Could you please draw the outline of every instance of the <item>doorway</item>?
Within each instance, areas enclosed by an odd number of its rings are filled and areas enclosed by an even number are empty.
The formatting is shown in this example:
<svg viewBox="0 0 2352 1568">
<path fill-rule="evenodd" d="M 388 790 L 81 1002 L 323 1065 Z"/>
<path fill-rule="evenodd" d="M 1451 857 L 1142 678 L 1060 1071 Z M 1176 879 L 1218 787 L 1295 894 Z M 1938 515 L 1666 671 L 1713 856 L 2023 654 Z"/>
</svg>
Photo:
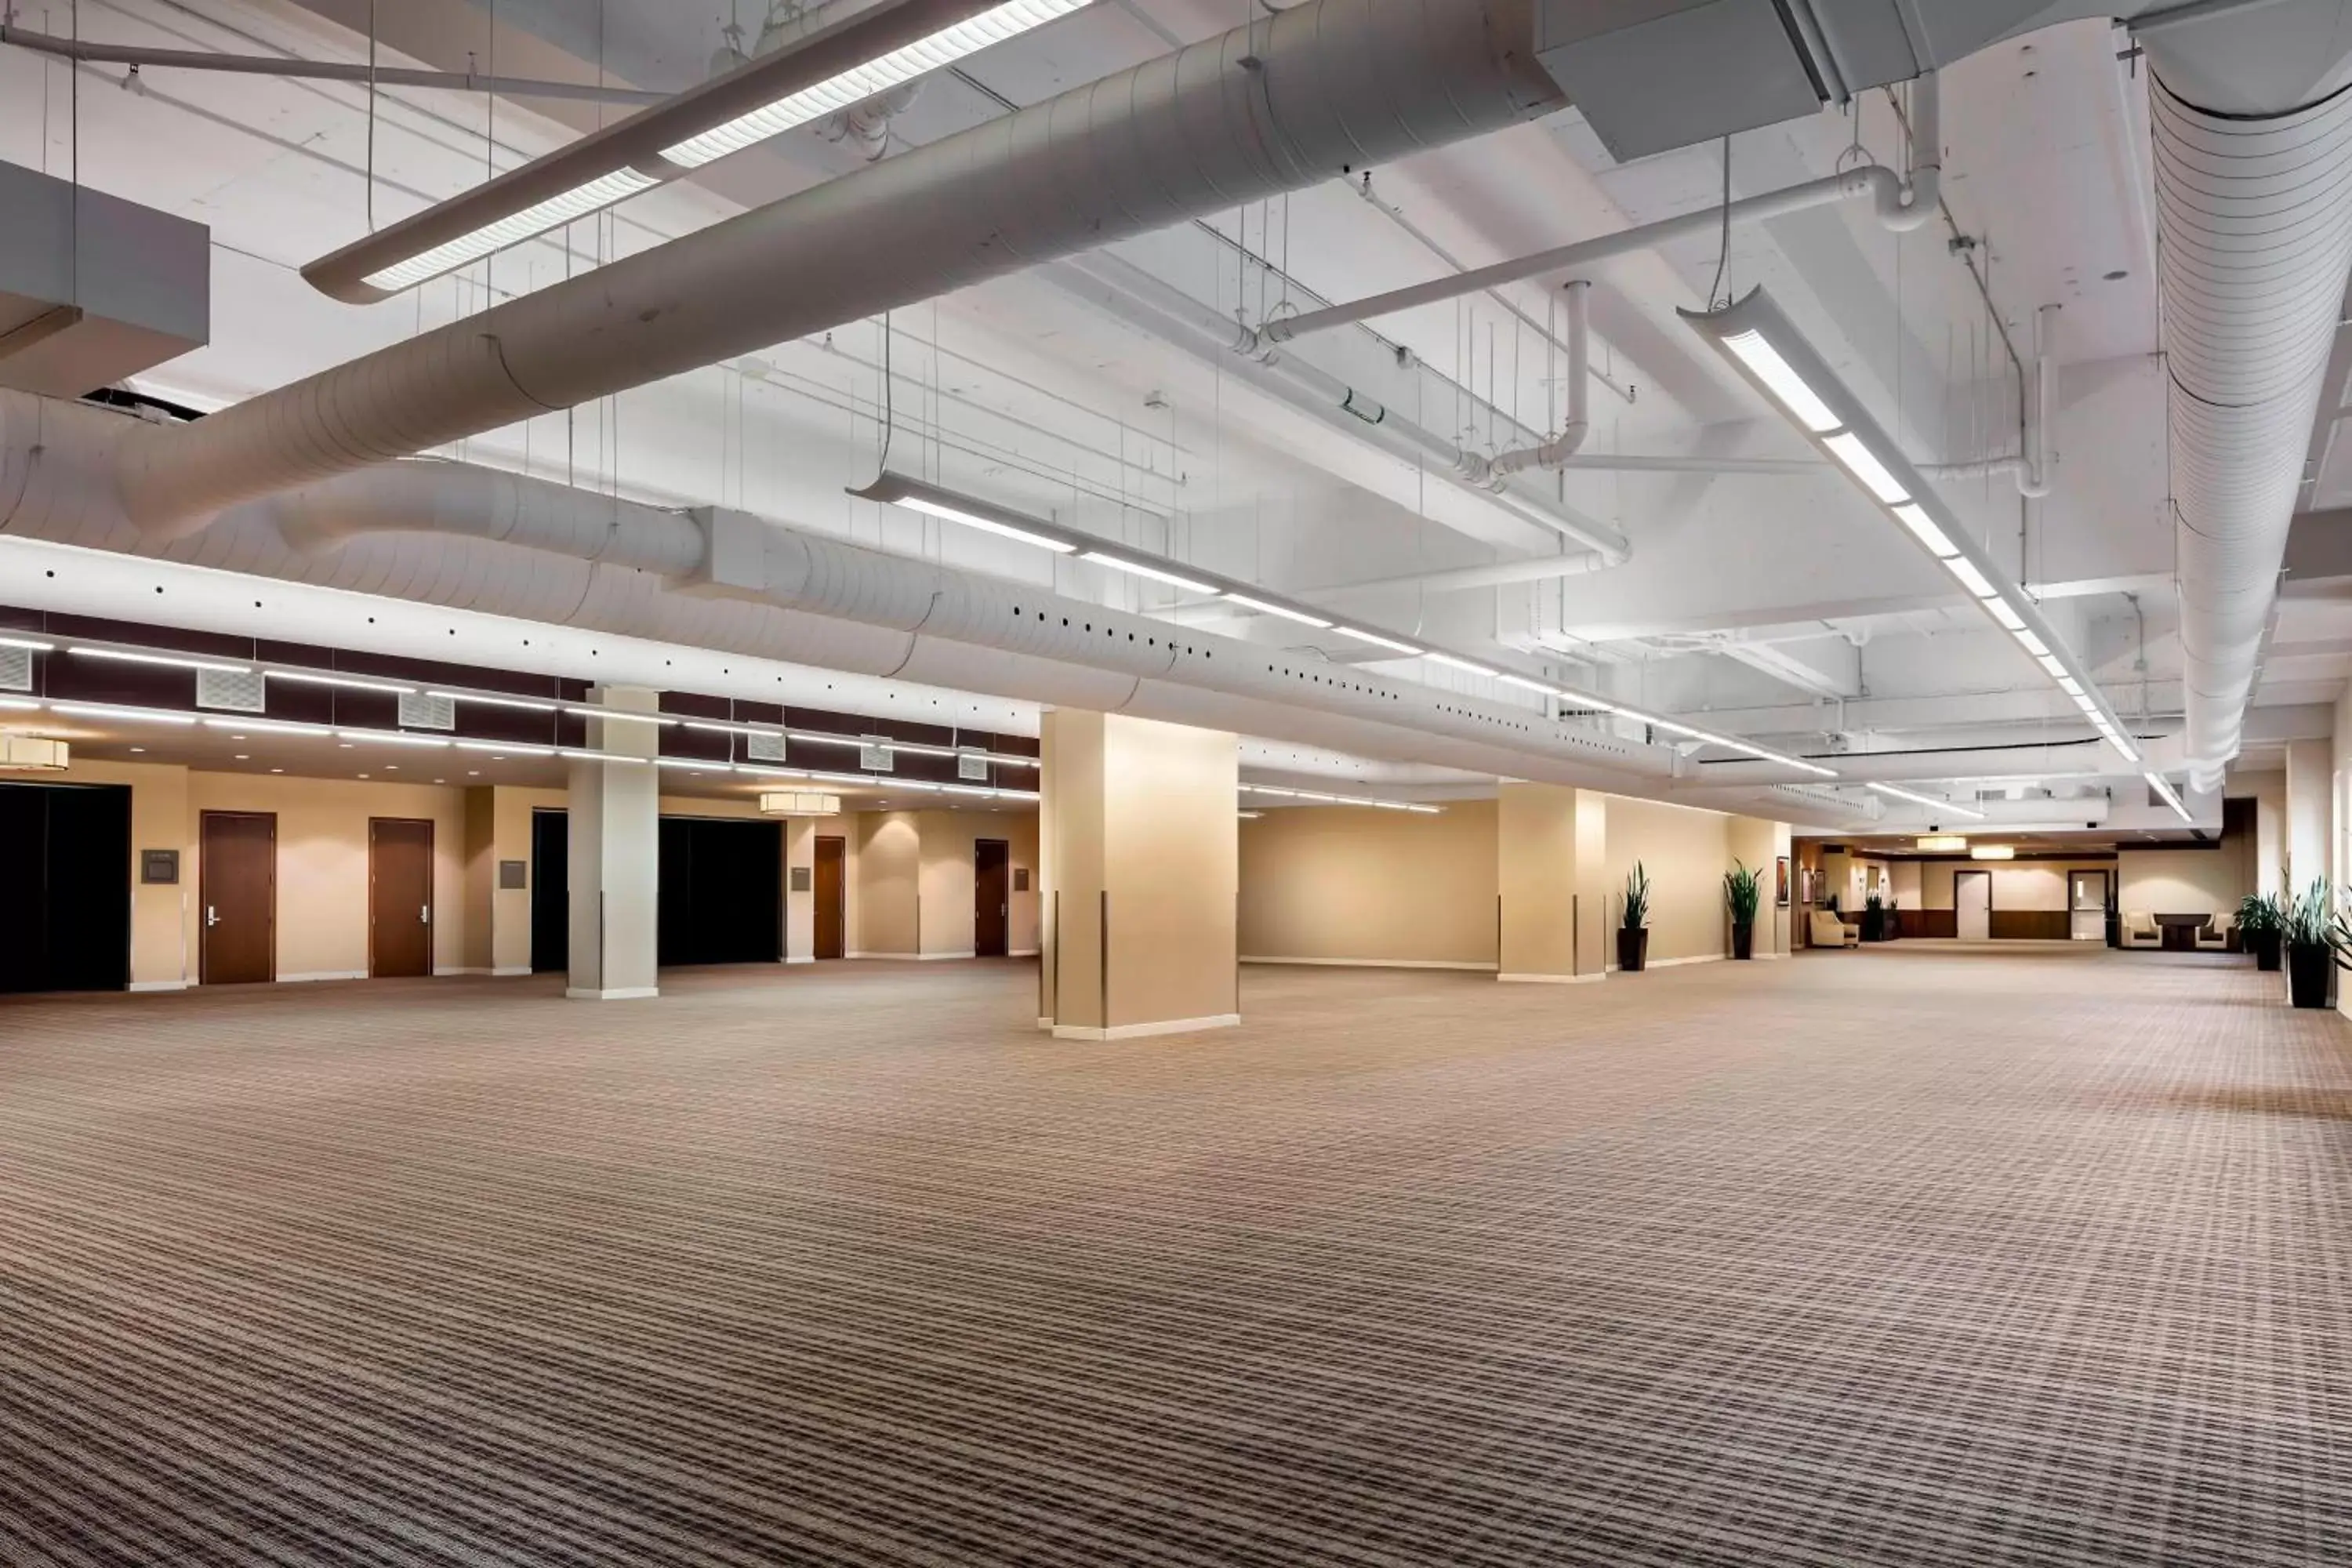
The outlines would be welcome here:
<svg viewBox="0 0 2352 1568">
<path fill-rule="evenodd" d="M 130 982 L 131 870 L 130 788 L 119 785 L 59 785 L 0 784 L 0 864 L 11 870 L 11 896 L 0 900 L 0 993 L 126 989 Z"/>
<path fill-rule="evenodd" d="M 2105 915 L 2107 904 L 2107 873 L 2104 871 L 2076 871 L 2069 873 L 2069 901 L 2070 938 L 2075 941 L 2104 942 L 2105 938 Z"/>
<path fill-rule="evenodd" d="M 1954 873 L 1954 900 L 1956 914 L 1956 936 L 1962 941 L 1990 941 L 1991 873 L 1982 870 L 1963 870 Z"/>
<path fill-rule="evenodd" d="M 782 952 L 782 824 L 773 820 L 663 816 L 658 821 L 657 893 L 657 963 L 665 965 L 779 962 Z"/>
<path fill-rule="evenodd" d="M 201 815 L 199 878 L 202 917 L 199 951 L 199 982 L 205 984 L 267 983 L 275 979 L 275 814 L 206 811 Z"/>
<path fill-rule="evenodd" d="M 370 903 L 369 973 L 375 978 L 425 976 L 432 973 L 434 824 L 428 819 L 371 818 L 369 846 Z"/>
<path fill-rule="evenodd" d="M 1009 922 L 1010 842 L 992 839 L 975 840 L 975 955 L 980 956 L 1005 956 L 1008 952 Z"/>
<path fill-rule="evenodd" d="M 567 972 L 569 968 L 568 815 L 563 809 L 534 808 L 532 816 L 532 862 L 530 869 L 530 963 L 533 973 Z"/>
<path fill-rule="evenodd" d="M 813 956 L 817 959 L 838 959 L 845 957 L 845 838 L 819 837 L 814 839 Z"/>
</svg>

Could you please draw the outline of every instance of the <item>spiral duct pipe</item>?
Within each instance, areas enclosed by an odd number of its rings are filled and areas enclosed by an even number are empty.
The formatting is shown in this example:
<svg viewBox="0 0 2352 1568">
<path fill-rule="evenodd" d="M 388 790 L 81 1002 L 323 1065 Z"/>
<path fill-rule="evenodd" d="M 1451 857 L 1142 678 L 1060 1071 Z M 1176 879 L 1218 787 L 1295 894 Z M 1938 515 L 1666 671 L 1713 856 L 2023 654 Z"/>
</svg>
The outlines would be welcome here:
<svg viewBox="0 0 2352 1568">
<path fill-rule="evenodd" d="M 2168 414 L 2190 783 L 2200 790 L 2214 788 L 2238 750 L 2329 353 L 2352 260 L 2352 90 L 2267 117 L 2207 112 L 2166 89 L 2161 58 L 2151 90 L 2156 190 L 2161 238 L 2158 281 L 2171 382 Z"/>
</svg>

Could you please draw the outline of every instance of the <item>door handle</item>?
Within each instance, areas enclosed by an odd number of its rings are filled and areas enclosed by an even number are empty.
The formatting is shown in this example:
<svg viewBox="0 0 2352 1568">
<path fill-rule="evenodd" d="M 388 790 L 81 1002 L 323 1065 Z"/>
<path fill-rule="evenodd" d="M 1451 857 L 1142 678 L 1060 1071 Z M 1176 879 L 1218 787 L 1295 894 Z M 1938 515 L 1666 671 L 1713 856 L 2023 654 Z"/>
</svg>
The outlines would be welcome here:
<svg viewBox="0 0 2352 1568">
<path fill-rule="evenodd" d="M 205 922 L 207 928 L 214 926 L 219 923 L 215 907 L 208 904 L 205 908 Z"/>
<path fill-rule="evenodd" d="M 430 904 L 420 906 L 420 923 L 430 924 Z"/>
</svg>

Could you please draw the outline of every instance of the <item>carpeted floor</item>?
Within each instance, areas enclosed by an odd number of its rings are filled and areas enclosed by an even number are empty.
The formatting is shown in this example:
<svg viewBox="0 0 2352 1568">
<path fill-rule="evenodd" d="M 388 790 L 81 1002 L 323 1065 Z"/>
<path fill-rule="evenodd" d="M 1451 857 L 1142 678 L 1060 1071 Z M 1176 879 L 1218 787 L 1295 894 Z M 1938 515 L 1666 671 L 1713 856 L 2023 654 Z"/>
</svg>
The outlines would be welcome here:
<svg viewBox="0 0 2352 1568">
<path fill-rule="evenodd" d="M 1098 1045 L 1040 1039 L 1025 966 L 878 964 L 672 974 L 658 1003 L 567 1005 L 542 981 L 457 981 L 0 1004 L 0 1561 L 6 1563 L 1859 1564 L 2344 1564 L 2352 1548 L 2352 1026 L 2284 1007 L 2267 976 L 2210 955 L 1932 951 L 1916 944 L 1766 964 L 1694 966 L 1563 990 L 1425 973 L 1251 970 L 1242 1030 Z"/>
</svg>

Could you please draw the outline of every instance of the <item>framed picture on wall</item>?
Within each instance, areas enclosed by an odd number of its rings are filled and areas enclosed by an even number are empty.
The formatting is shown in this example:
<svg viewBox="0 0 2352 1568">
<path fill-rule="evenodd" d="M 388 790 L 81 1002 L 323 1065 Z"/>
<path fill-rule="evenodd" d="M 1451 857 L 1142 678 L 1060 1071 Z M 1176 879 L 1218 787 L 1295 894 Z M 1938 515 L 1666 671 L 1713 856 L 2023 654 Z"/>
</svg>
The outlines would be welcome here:
<svg viewBox="0 0 2352 1568">
<path fill-rule="evenodd" d="M 1776 858 L 1776 907 L 1785 909 L 1790 906 L 1790 857 L 1782 856 Z"/>
</svg>

